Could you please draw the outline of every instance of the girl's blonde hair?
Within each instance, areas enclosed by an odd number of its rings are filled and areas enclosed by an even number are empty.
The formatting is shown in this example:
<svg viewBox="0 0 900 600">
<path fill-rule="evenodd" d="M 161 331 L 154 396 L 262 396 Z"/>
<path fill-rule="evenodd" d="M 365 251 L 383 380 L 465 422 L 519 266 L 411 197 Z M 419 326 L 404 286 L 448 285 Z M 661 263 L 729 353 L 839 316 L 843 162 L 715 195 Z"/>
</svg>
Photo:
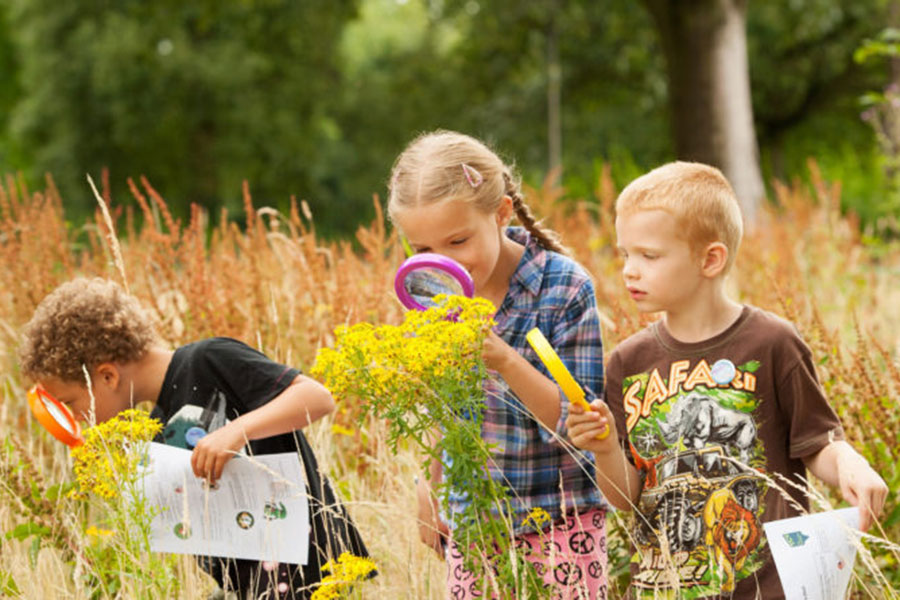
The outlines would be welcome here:
<svg viewBox="0 0 900 600">
<path fill-rule="evenodd" d="M 129 363 L 142 358 L 158 340 L 150 314 L 145 311 L 135 297 L 128 294 L 115 282 L 99 278 L 77 278 L 59 286 L 39 303 L 32 318 L 24 327 L 22 343 L 19 350 L 20 365 L 24 375 L 34 380 L 52 377 L 68 382 L 85 382 L 82 365 L 90 371 L 98 365 L 107 362 Z"/>
<path fill-rule="evenodd" d="M 565 254 L 569 251 L 562 245 L 558 234 L 552 230 L 541 226 L 525 202 L 520 187 L 520 179 L 513 169 L 502 161 L 496 153 L 479 140 L 467 135 L 451 131 L 439 130 L 419 136 L 411 142 L 394 163 L 389 184 L 388 214 L 392 221 L 398 212 L 406 208 L 452 199 L 474 203 L 477 208 L 487 214 L 496 212 L 504 195 L 511 198 L 516 217 L 543 248 Z"/>
<path fill-rule="evenodd" d="M 693 251 L 700 251 L 710 243 L 721 242 L 728 248 L 728 256 L 725 272 L 729 270 L 737 255 L 743 232 L 742 216 L 739 202 L 729 182 L 719 169 L 702 163 L 676 161 L 659 167 L 635 179 L 622 190 L 616 202 L 616 215 L 628 215 L 641 211 L 662 210 L 672 215 L 684 237 Z"/>
</svg>

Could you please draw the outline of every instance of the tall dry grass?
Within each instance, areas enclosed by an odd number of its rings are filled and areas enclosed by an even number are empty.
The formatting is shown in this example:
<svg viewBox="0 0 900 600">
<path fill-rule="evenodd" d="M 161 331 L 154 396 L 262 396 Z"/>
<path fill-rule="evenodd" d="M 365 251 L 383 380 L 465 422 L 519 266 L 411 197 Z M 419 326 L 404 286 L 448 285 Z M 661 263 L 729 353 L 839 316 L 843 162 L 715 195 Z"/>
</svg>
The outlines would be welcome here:
<svg viewBox="0 0 900 600">
<path fill-rule="evenodd" d="M 162 337 L 172 346 L 216 334 L 242 339 L 280 361 L 308 369 L 317 348 L 331 342 L 335 325 L 362 321 L 398 323 L 402 312 L 392 293 L 392 273 L 403 257 L 399 242 L 385 224 L 376 199 L 377 219 L 359 230 L 354 241 L 325 242 L 316 235 L 314 221 L 305 204 L 294 202 L 288 214 L 253 206 L 249 189 L 244 187 L 246 218 L 239 223 L 222 214 L 214 228 L 204 210 L 194 206 L 186 223 L 174 219 L 161 195 L 144 179 L 130 182 L 131 198 L 110 198 L 107 184 L 100 189 L 110 209 L 110 222 L 99 214 L 82 227 L 66 222 L 63 199 L 49 177 L 42 190 L 28 190 L 22 180 L 9 176 L 0 185 L 0 342 L 5 386 L 0 403 L 0 428 L 16 449 L 2 454 L 0 526 L 4 532 L 35 518 L 59 521 L 60 541 L 35 550 L 28 542 L 4 541 L 0 573 L 12 576 L 24 597 L 89 597 L 86 586 L 71 583 L 80 545 L 90 543 L 77 521 L 44 502 L 29 507 L 8 499 L 26 493 L 34 477 L 47 487 L 70 479 L 65 449 L 42 433 L 30 418 L 15 358 L 19 330 L 43 296 L 60 283 L 80 274 L 126 279 L 129 287 L 156 315 Z M 812 347 L 823 382 L 853 442 L 896 491 L 900 486 L 900 418 L 893 406 L 900 393 L 900 284 L 900 247 L 864 242 L 853 219 L 839 214 L 840 185 L 823 181 L 811 164 L 813 185 L 778 184 L 772 206 L 745 238 L 731 285 L 736 298 L 782 314 L 795 322 Z M 443 564 L 416 539 L 414 479 L 419 458 L 411 449 L 394 456 L 387 449 L 379 422 L 355 426 L 356 407 L 341 404 L 333 420 L 310 427 L 309 437 L 363 533 L 382 575 L 361 588 L 366 598 L 443 598 Z M 602 175 L 592 198 L 561 203 L 563 192 L 549 180 L 541 189 L 528 190 L 529 203 L 548 225 L 560 231 L 576 258 L 594 274 L 607 350 L 645 324 L 648 318 L 636 312 L 623 287 L 614 250 L 612 210 L 616 191 L 607 171 Z M 875 562 L 891 581 L 877 584 L 871 571 L 859 566 L 855 593 L 861 597 L 895 597 L 900 587 L 898 552 L 885 541 L 900 541 L 900 504 L 894 495 L 888 501 L 884 530 L 875 532 L 885 543 L 870 543 Z M 178 563 L 183 586 L 172 594 L 192 599 L 210 590 L 210 582 L 189 560 Z M 622 573 L 625 557 L 622 530 L 613 531 L 613 560 Z M 121 248 L 122 266 L 115 266 L 108 221 Z M 332 433 L 333 421 L 352 429 L 352 435 Z M 21 462 L 34 467 L 30 475 L 22 475 Z"/>
</svg>

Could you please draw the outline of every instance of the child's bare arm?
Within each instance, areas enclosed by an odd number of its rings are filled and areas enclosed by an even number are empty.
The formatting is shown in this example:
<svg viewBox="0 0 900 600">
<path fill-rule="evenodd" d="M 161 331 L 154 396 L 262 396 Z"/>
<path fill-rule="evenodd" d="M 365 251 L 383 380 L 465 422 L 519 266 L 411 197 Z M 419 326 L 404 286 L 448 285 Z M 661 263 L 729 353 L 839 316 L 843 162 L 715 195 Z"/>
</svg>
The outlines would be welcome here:
<svg viewBox="0 0 900 600">
<path fill-rule="evenodd" d="M 439 460 L 433 459 L 429 466 L 430 477 L 420 477 L 417 483 L 417 496 L 418 524 L 421 541 L 433 549 L 443 558 L 445 553 L 444 545 L 449 534 L 449 526 L 440 519 L 438 500 L 434 492 L 434 487 L 440 484 L 442 480 L 442 465 Z M 436 429 L 430 433 L 431 445 L 435 446 L 441 435 L 440 430 Z"/>
<path fill-rule="evenodd" d="M 593 410 L 587 412 L 577 405 L 571 405 L 566 423 L 570 439 L 576 447 L 592 452 L 595 456 L 597 471 L 596 476 L 598 485 L 603 494 L 612 505 L 621 510 L 633 510 L 642 489 L 642 480 L 638 471 L 628 460 L 621 448 L 616 430 L 615 420 L 608 407 L 603 401 L 598 399 L 591 403 Z M 608 427 L 609 435 L 602 439 L 597 438 Z"/>
<path fill-rule="evenodd" d="M 510 346 L 492 330 L 484 342 L 483 356 L 486 365 L 498 372 L 516 395 L 532 413 L 536 419 L 551 431 L 555 431 L 561 413 L 559 389 L 555 383 L 540 372 L 522 355 Z"/>
<path fill-rule="evenodd" d="M 804 458 L 804 462 L 811 473 L 829 485 L 840 489 L 843 498 L 852 505 L 859 507 L 860 519 L 860 529 L 865 532 L 882 512 L 888 488 L 883 479 L 873 470 L 864 457 L 857 453 L 851 445 L 844 441 L 833 441 L 813 456 Z"/>
<path fill-rule="evenodd" d="M 319 419 L 333 411 L 335 406 L 331 393 L 319 383 L 303 375 L 298 375 L 290 385 L 268 403 L 240 416 L 223 427 L 204 436 L 197 444 L 192 454 L 191 463 L 195 476 L 209 479 L 212 484 L 219 478 L 227 461 L 249 441 L 291 432 Z"/>
</svg>

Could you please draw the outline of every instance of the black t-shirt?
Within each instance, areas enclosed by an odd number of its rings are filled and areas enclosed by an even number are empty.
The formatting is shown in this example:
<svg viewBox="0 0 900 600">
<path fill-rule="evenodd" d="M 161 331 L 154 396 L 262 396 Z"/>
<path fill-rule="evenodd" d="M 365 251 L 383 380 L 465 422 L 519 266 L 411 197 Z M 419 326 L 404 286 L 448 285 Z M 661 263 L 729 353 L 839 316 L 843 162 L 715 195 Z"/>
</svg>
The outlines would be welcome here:
<svg viewBox="0 0 900 600">
<path fill-rule="evenodd" d="M 286 389 L 300 372 L 296 369 L 279 364 L 242 342 L 228 338 L 211 338 L 182 346 L 175 351 L 165 376 L 160 395 L 151 416 L 160 420 L 165 426 L 155 441 L 191 450 L 196 440 L 189 431 L 193 427 L 199 427 L 210 433 L 229 421 L 266 404 Z M 257 561 L 202 557 L 201 564 L 222 586 L 258 595 L 271 588 L 272 583 L 288 582 L 294 594 L 285 597 L 306 597 L 311 591 L 307 587 L 322 579 L 321 565 L 345 552 L 364 557 L 369 555 L 355 526 L 344 508 L 336 498 L 326 477 L 320 473 L 315 455 L 303 433 L 298 431 L 251 441 L 243 451 L 251 455 L 297 452 L 305 471 L 311 521 L 310 548 L 307 565 L 300 567 L 280 565 L 277 574 L 259 570 Z"/>
</svg>

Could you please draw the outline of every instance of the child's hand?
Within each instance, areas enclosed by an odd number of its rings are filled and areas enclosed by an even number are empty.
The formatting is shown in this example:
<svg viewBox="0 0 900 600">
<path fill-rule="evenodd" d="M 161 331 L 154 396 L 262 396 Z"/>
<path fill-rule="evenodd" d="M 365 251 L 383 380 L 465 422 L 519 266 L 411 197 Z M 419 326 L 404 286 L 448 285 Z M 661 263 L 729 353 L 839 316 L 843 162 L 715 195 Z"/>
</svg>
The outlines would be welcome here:
<svg viewBox="0 0 900 600">
<path fill-rule="evenodd" d="M 206 435 L 199 440 L 191 456 L 191 465 L 195 476 L 205 479 L 212 485 L 220 478 L 225 465 L 247 442 L 243 429 L 239 426 L 235 426 L 236 421 L 232 421 L 219 429 Z"/>
<path fill-rule="evenodd" d="M 883 479 L 871 468 L 866 460 L 857 455 L 858 460 L 851 456 L 845 458 L 839 465 L 838 471 L 839 485 L 843 498 L 851 504 L 859 508 L 860 522 L 860 530 L 866 532 L 882 512 L 885 499 L 889 490 Z"/>
<path fill-rule="evenodd" d="M 449 536 L 449 527 L 440 519 L 437 505 L 431 493 L 431 488 L 426 481 L 419 480 L 417 487 L 418 526 L 421 541 L 437 552 L 442 559 L 445 557 L 445 551 L 447 540 Z"/>
<path fill-rule="evenodd" d="M 605 402 L 597 398 L 591 403 L 592 411 L 585 411 L 579 404 L 570 404 L 566 424 L 569 438 L 576 447 L 598 454 L 606 453 L 618 448 L 618 438 L 616 432 L 614 418 Z M 602 440 L 597 437 L 603 435 L 607 428 L 609 433 Z"/>
<path fill-rule="evenodd" d="M 490 369 L 500 372 L 504 371 L 504 366 L 518 353 L 492 330 L 484 340 L 482 356 L 486 366 Z"/>
</svg>

